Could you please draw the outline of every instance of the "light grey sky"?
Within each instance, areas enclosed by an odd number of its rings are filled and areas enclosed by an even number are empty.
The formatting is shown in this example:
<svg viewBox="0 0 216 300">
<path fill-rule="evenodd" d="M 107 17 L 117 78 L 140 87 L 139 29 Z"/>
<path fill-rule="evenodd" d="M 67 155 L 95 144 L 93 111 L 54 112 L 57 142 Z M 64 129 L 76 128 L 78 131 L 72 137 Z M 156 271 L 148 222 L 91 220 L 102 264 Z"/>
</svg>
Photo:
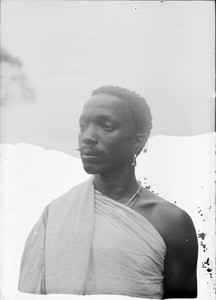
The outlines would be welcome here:
<svg viewBox="0 0 216 300">
<path fill-rule="evenodd" d="M 78 120 L 83 104 L 89 97 L 92 90 L 103 85 L 119 85 L 135 91 L 145 97 L 151 108 L 153 116 L 153 126 L 152 135 L 195 135 L 214 131 L 214 1 L 141 1 L 2 1 L 1 6 L 1 43 L 9 51 L 20 59 L 24 65 L 24 71 L 35 91 L 36 97 L 34 104 L 14 100 L 2 107 L 2 143 L 27 142 L 47 148 L 60 150 L 74 155 L 73 149 L 77 147 Z"/>
</svg>

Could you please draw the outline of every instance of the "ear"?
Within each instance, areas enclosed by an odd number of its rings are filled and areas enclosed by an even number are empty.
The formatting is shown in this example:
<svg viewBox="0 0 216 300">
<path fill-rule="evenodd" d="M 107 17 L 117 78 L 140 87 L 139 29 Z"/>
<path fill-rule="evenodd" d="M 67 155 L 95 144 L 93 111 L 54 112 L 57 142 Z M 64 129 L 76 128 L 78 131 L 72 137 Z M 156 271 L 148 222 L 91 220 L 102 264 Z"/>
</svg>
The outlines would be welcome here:
<svg viewBox="0 0 216 300">
<path fill-rule="evenodd" d="M 139 154 L 141 152 L 145 145 L 148 138 L 148 134 L 146 133 L 137 133 L 134 139 L 134 153 Z"/>
</svg>

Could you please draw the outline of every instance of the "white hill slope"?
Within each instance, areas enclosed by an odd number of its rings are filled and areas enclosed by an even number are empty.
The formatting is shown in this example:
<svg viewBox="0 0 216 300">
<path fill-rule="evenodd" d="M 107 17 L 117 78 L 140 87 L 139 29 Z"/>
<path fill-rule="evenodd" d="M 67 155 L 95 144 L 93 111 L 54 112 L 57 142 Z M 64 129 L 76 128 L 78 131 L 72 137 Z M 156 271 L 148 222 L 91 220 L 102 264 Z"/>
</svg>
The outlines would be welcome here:
<svg viewBox="0 0 216 300">
<path fill-rule="evenodd" d="M 45 296 L 22 294 L 17 289 L 20 261 L 25 241 L 29 232 L 44 208 L 50 201 L 64 193 L 75 185 L 89 177 L 83 170 L 80 160 L 58 151 L 52 150 L 46 150 L 38 146 L 27 144 L 2 144 L 1 149 L 2 156 L 1 165 L 1 194 L 2 198 L 1 221 L 2 228 L 1 243 L 1 273 L 2 277 L 1 288 L 3 299 L 41 299 Z M 215 134 L 205 134 L 200 136 L 184 137 L 156 136 L 150 139 L 147 154 L 142 153 L 138 158 L 137 177 L 151 190 L 158 193 L 162 197 L 176 204 L 188 212 L 194 222 L 197 231 L 199 244 L 198 275 L 198 299 L 214 299 L 214 274 L 215 264 L 214 260 L 215 250 L 214 171 L 214 154 Z M 45 299 L 79 299 L 83 296 L 59 295 L 48 295 Z M 92 299 L 125 299 L 129 297 L 105 295 L 107 296 L 85 296 Z"/>
</svg>

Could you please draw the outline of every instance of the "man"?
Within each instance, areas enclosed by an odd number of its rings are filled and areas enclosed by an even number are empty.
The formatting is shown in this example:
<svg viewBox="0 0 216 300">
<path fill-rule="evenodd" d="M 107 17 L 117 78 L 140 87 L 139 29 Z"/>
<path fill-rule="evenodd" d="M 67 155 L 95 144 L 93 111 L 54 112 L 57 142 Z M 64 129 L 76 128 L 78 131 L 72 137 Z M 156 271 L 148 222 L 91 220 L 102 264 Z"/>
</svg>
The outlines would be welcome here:
<svg viewBox="0 0 216 300">
<path fill-rule="evenodd" d="M 84 169 L 88 173 L 93 175 L 89 180 L 77 186 L 48 205 L 30 234 L 26 244 L 22 259 L 19 286 L 21 292 L 45 294 L 56 293 L 79 294 L 83 295 L 92 294 L 117 294 L 136 297 L 156 299 L 169 298 L 195 298 L 197 294 L 196 268 L 198 247 L 196 233 L 191 219 L 186 212 L 142 187 L 135 177 L 136 157 L 145 147 L 152 125 L 152 120 L 150 110 L 145 100 L 133 92 L 119 87 L 108 86 L 97 89 L 93 92 L 91 97 L 84 106 L 80 119 L 79 148 Z"/>
</svg>

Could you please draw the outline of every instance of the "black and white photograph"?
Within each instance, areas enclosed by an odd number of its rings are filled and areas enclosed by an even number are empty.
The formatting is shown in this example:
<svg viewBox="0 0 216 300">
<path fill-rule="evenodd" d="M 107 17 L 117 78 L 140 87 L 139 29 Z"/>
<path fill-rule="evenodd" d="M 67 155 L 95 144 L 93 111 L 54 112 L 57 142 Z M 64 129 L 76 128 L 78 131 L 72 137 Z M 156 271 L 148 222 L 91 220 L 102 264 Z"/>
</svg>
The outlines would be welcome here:
<svg viewBox="0 0 216 300">
<path fill-rule="evenodd" d="M 0 139 L 1 230 L 0 241 L 1 297 L 5 300 L 88 300 L 164 299 L 186 299 L 215 300 L 215 1 L 118 1 L 2 0 L 1 5 L 1 56 Z"/>
</svg>

